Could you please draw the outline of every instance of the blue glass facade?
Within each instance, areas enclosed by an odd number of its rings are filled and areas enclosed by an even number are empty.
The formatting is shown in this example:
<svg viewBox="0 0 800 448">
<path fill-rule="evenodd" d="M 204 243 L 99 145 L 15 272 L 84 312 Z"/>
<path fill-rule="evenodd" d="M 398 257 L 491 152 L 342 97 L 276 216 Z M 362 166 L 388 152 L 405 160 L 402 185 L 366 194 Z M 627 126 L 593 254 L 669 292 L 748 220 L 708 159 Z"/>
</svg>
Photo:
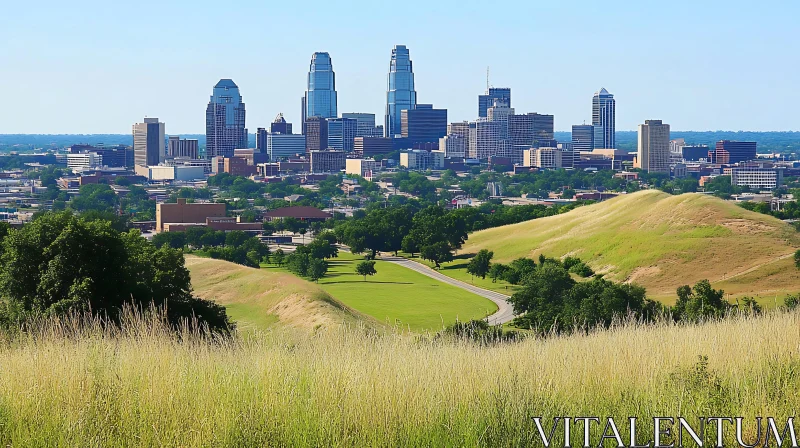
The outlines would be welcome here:
<svg viewBox="0 0 800 448">
<path fill-rule="evenodd" d="M 417 102 L 417 96 L 414 85 L 414 77 L 412 63 L 410 59 L 409 50 L 403 45 L 396 45 L 392 52 L 388 77 L 387 102 L 385 125 L 385 132 L 387 137 L 393 137 L 401 134 L 401 110 L 415 110 Z"/>
<path fill-rule="evenodd" d="M 597 127 L 601 127 L 602 135 L 595 137 L 594 148 L 601 148 L 616 149 L 615 134 L 615 100 L 613 94 L 611 94 L 604 88 L 600 88 L 602 89 L 594 94 L 593 101 L 593 105 L 592 124 Z"/>
<path fill-rule="evenodd" d="M 330 118 L 335 118 L 338 116 L 337 105 L 337 93 L 335 87 L 335 74 L 332 68 L 332 60 L 327 52 L 316 52 L 312 57 L 308 76 L 307 89 L 305 100 L 305 118 L 315 117 Z"/>
<path fill-rule="evenodd" d="M 206 119 L 206 157 L 224 156 L 229 157 L 233 156 L 234 149 L 248 149 L 248 135 L 245 126 L 246 112 L 243 100 L 237 85 L 230 79 L 221 79 L 215 86 L 207 108 Z"/>
</svg>

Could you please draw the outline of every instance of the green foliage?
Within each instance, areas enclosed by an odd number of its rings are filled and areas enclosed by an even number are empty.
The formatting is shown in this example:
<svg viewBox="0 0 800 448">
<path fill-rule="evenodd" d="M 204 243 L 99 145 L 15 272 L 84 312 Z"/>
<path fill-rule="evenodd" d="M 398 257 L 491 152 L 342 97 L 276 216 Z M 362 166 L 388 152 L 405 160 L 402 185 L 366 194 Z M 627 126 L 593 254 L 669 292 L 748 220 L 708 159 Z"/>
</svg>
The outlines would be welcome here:
<svg viewBox="0 0 800 448">
<path fill-rule="evenodd" d="M 445 263 L 453 260 L 453 256 L 452 249 L 448 242 L 444 241 L 440 241 L 424 246 L 420 249 L 420 256 L 424 259 L 433 262 L 436 268 L 440 268 L 441 263 Z"/>
<path fill-rule="evenodd" d="M 186 240 L 186 233 L 182 232 L 162 232 L 154 235 L 151 241 L 155 247 L 160 248 L 165 246 L 174 249 L 181 249 L 185 247 L 187 243 Z"/>
<path fill-rule="evenodd" d="M 677 289 L 677 294 L 678 298 L 676 304 L 672 309 L 674 318 L 678 320 L 695 322 L 707 319 L 720 318 L 724 316 L 727 311 L 731 309 L 731 304 L 724 300 L 724 291 L 720 290 L 714 290 L 711 286 L 709 280 L 702 280 L 693 287 L 686 285 L 682 286 Z"/>
<path fill-rule="evenodd" d="M 800 250 L 797 250 L 794 255 L 794 259 L 795 265 L 797 269 L 800 269 Z"/>
<path fill-rule="evenodd" d="M 484 320 L 473 320 L 466 322 L 458 322 L 448 327 L 437 336 L 450 336 L 483 344 L 494 344 L 504 342 L 516 341 L 522 338 L 518 332 L 512 331 L 504 331 L 502 326 L 491 326 Z"/>
<path fill-rule="evenodd" d="M 70 208 L 79 212 L 92 210 L 101 212 L 114 211 L 119 204 L 119 200 L 115 192 L 107 184 L 88 184 L 80 187 L 79 191 L 79 195 L 70 202 Z"/>
<path fill-rule="evenodd" d="M 221 306 L 192 297 L 189 273 L 185 267 L 182 252 L 166 247 L 157 248 L 134 231 L 123 233 L 115 230 L 108 221 L 89 221 L 79 218 L 68 212 L 44 214 L 19 230 L 11 231 L 3 241 L 2 270 L 0 274 L 0 295 L 5 316 L 12 321 L 24 320 L 40 315 L 63 315 L 70 312 L 88 312 L 117 321 L 126 303 L 142 309 L 152 305 L 166 307 L 169 320 L 174 326 L 188 319 L 197 318 L 200 323 L 215 331 L 227 331 L 233 327 Z"/>
<path fill-rule="evenodd" d="M 477 276 L 484 279 L 491 269 L 491 260 L 493 257 L 493 252 L 483 249 L 478 252 L 470 261 L 467 267 L 467 272 L 474 276 Z"/>
<path fill-rule="evenodd" d="M 326 274 L 328 270 L 328 263 L 322 259 L 314 258 L 310 258 L 308 269 L 308 276 L 311 280 L 316 282 Z"/>
<path fill-rule="evenodd" d="M 581 277 L 586 278 L 593 276 L 594 272 L 588 265 L 581 261 L 573 265 L 569 268 L 569 272 L 577 275 Z"/>
<path fill-rule="evenodd" d="M 285 261 L 285 255 L 283 249 L 279 248 L 278 248 L 272 256 L 271 259 L 274 264 L 278 266 L 283 266 L 283 265 Z"/>
<path fill-rule="evenodd" d="M 372 276 L 377 274 L 375 267 L 376 262 L 371 260 L 366 260 L 361 262 L 356 265 L 356 273 L 364 277 L 365 282 L 367 276 Z"/>
<path fill-rule="evenodd" d="M 793 310 L 797 309 L 800 305 L 800 295 L 790 295 L 784 298 L 784 305 L 787 310 Z"/>
</svg>

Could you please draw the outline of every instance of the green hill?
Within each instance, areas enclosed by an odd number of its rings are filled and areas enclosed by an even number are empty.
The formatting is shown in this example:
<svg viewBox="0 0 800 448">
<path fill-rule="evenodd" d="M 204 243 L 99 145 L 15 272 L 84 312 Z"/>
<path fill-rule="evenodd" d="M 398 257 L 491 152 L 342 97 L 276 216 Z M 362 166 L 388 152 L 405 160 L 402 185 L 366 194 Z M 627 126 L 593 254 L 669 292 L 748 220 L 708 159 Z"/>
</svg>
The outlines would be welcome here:
<svg viewBox="0 0 800 448">
<path fill-rule="evenodd" d="M 577 209 L 565 214 L 482 231 L 471 234 L 463 252 L 475 253 L 481 249 L 494 250 L 496 262 L 508 262 L 519 257 L 537 257 L 541 254 L 554 257 L 577 256 L 590 264 L 594 270 L 611 279 L 638 283 L 646 287 L 650 296 L 671 302 L 678 286 L 706 279 L 732 296 L 755 295 L 771 303 L 773 298 L 800 291 L 800 275 L 793 265 L 792 255 L 800 246 L 800 237 L 792 227 L 772 217 L 748 211 L 734 204 L 707 195 L 691 194 L 673 196 L 657 191 L 649 190 L 623 196 L 598 204 Z"/>
<path fill-rule="evenodd" d="M 228 313 L 242 331 L 265 330 L 277 324 L 297 328 L 310 330 L 345 323 L 365 322 L 370 325 L 379 325 L 376 321 L 340 303 L 316 285 L 298 278 L 290 274 L 250 268 L 225 261 L 188 255 L 185 258 L 187 267 L 190 271 L 194 294 L 202 298 L 214 301 L 226 307 Z"/>
</svg>

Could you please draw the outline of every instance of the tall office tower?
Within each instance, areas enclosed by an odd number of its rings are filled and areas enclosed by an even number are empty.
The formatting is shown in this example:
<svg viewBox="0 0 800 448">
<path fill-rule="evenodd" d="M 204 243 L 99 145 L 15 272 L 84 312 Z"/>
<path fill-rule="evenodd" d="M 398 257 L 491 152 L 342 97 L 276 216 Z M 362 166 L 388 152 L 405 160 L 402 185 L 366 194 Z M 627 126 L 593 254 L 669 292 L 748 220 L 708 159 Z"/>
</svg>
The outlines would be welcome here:
<svg viewBox="0 0 800 448">
<path fill-rule="evenodd" d="M 306 99 L 305 94 L 301 99 L 301 132 L 304 136 L 305 134 L 305 124 L 307 117 L 307 112 Z"/>
<path fill-rule="evenodd" d="M 396 45 L 392 51 L 388 77 L 387 102 L 384 131 L 386 137 L 394 137 L 401 134 L 401 111 L 406 110 L 415 110 L 417 103 L 417 94 L 415 90 L 413 69 L 408 50 L 405 45 Z"/>
<path fill-rule="evenodd" d="M 598 142 L 595 138 L 594 148 L 616 149 L 615 132 L 615 103 L 614 96 L 608 92 L 605 88 L 600 88 L 602 89 L 594 94 L 593 101 L 592 124 L 596 126 L 602 126 L 602 141 Z"/>
<path fill-rule="evenodd" d="M 494 121 L 499 123 L 501 128 L 500 127 L 501 138 L 505 139 L 509 138 L 509 117 L 515 114 L 514 109 L 509 107 L 508 101 L 501 99 L 495 99 L 493 105 L 487 109 L 487 114 L 486 118 L 490 121 Z"/>
<path fill-rule="evenodd" d="M 135 166 L 154 166 L 164 161 L 165 157 L 165 125 L 156 118 L 145 118 L 143 122 L 134 124 L 132 128 L 133 137 L 134 159 Z"/>
<path fill-rule="evenodd" d="M 262 154 L 267 154 L 267 137 L 268 133 L 265 128 L 257 128 L 256 137 L 256 151 Z"/>
<path fill-rule="evenodd" d="M 514 115 L 509 116 L 509 136 L 515 151 L 523 151 L 531 148 L 548 147 L 552 147 L 556 144 L 554 141 L 554 116 L 550 115 L 534 113 Z"/>
<path fill-rule="evenodd" d="M 757 142 L 734 141 L 724 140 L 716 143 L 714 159 L 714 162 L 732 164 L 757 159 Z"/>
<path fill-rule="evenodd" d="M 669 164 L 670 156 L 670 125 L 662 123 L 662 120 L 646 120 L 644 124 L 639 124 L 638 139 L 638 161 L 639 167 L 645 171 L 653 173 L 670 173 L 670 168 Z"/>
<path fill-rule="evenodd" d="M 271 124 L 270 127 L 270 132 L 278 134 L 292 134 L 292 124 L 286 121 L 282 113 L 279 113 Z"/>
<path fill-rule="evenodd" d="M 572 137 L 571 139 L 574 151 L 580 152 L 581 151 L 591 151 L 595 148 L 594 141 L 594 126 L 590 125 L 572 125 Z"/>
<path fill-rule="evenodd" d="M 447 128 L 447 135 L 458 135 L 468 140 L 470 133 L 470 122 L 466 121 L 450 123 Z"/>
<path fill-rule="evenodd" d="M 306 152 L 306 139 L 304 135 L 300 134 L 278 134 L 266 133 L 266 153 L 269 157 L 269 160 L 273 162 L 285 158 L 290 158 Z"/>
<path fill-rule="evenodd" d="M 375 121 L 375 114 L 369 113 L 342 113 L 340 117 L 356 120 L 357 122 L 357 127 L 356 136 L 361 137 L 383 137 L 383 125 L 376 126 Z"/>
<path fill-rule="evenodd" d="M 511 88 L 488 88 L 485 95 L 479 95 L 478 100 L 479 103 L 478 108 L 478 116 L 485 119 L 488 115 L 488 108 L 493 107 L 495 99 L 504 101 L 507 107 L 511 107 Z"/>
<path fill-rule="evenodd" d="M 328 148 L 328 122 L 325 118 L 317 116 L 309 116 L 306 121 L 306 141 L 306 152 L 314 150 L 324 150 Z"/>
<path fill-rule="evenodd" d="M 502 138 L 501 133 L 502 131 L 500 122 L 494 121 L 490 121 L 484 117 L 473 122 L 469 123 L 469 129 L 468 158 L 484 160 L 495 155 L 506 146 L 502 142 L 508 141 Z"/>
<path fill-rule="evenodd" d="M 167 154 L 168 158 L 183 157 L 193 159 L 199 158 L 199 143 L 197 139 L 182 139 L 178 136 L 170 136 L 168 141 Z"/>
<path fill-rule="evenodd" d="M 357 135 L 357 128 L 358 124 L 357 120 L 348 118 L 332 118 L 327 120 L 328 136 L 328 148 L 348 152 L 348 153 L 353 151 L 354 140 Z"/>
<path fill-rule="evenodd" d="M 443 151 L 446 158 L 464 158 L 467 156 L 467 152 L 469 139 L 457 134 L 449 134 L 439 139 L 439 151 Z"/>
<path fill-rule="evenodd" d="M 338 117 L 337 106 L 337 94 L 335 84 L 335 74 L 332 67 L 332 60 L 327 52 L 316 52 L 312 57 L 308 77 L 307 90 L 305 98 L 305 119 L 313 117 L 334 118 Z"/>
<path fill-rule="evenodd" d="M 434 109 L 432 105 L 428 104 L 418 104 L 414 110 L 401 110 L 401 133 L 402 137 L 408 139 L 408 144 L 413 145 L 421 143 L 438 143 L 440 138 L 446 135 L 447 131 L 447 109 Z"/>
<path fill-rule="evenodd" d="M 207 108 L 206 117 L 206 158 L 212 158 L 218 156 L 232 157 L 235 149 L 243 149 L 248 147 L 248 136 L 245 124 L 245 105 L 240 94 L 238 86 L 230 79 L 221 79 L 215 86 Z"/>
</svg>

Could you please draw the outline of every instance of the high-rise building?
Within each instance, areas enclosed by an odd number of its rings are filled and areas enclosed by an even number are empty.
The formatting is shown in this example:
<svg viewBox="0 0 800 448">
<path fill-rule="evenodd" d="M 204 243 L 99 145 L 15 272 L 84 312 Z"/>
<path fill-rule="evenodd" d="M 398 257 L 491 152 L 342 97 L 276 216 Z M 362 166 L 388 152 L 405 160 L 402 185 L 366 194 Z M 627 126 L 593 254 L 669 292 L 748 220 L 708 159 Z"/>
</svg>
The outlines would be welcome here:
<svg viewBox="0 0 800 448">
<path fill-rule="evenodd" d="M 502 139 L 502 127 L 500 123 L 496 121 L 489 121 L 488 119 L 482 118 L 470 123 L 468 153 L 468 158 L 484 160 L 497 155 L 505 151 L 504 142 L 508 142 L 510 148 L 510 142 L 506 139 Z"/>
<path fill-rule="evenodd" d="M 354 140 L 357 135 L 357 128 L 358 124 L 357 120 L 349 118 L 332 118 L 327 120 L 328 134 L 328 148 L 346 152 L 349 153 L 353 151 Z"/>
<path fill-rule="evenodd" d="M 379 137 L 356 137 L 354 143 L 354 153 L 358 156 L 363 158 L 389 154 L 393 151 L 393 143 L 391 138 Z"/>
<path fill-rule="evenodd" d="M 330 56 L 327 52 L 317 52 L 313 54 L 308 75 L 307 90 L 304 100 L 305 108 L 305 120 L 312 117 L 335 118 L 338 116 L 337 107 L 337 94 L 335 84 L 335 74 L 332 67 L 332 60 Z"/>
<path fill-rule="evenodd" d="M 292 134 L 292 124 L 286 121 L 282 113 L 279 113 L 271 124 L 270 127 L 270 132 L 278 134 Z"/>
<path fill-rule="evenodd" d="M 383 125 L 376 126 L 375 118 L 375 114 L 369 113 L 342 113 L 340 117 L 345 118 L 353 119 L 357 121 L 357 125 L 356 136 L 361 137 L 384 137 L 384 129 Z"/>
<path fill-rule="evenodd" d="M 595 137 L 594 148 L 612 149 L 616 149 L 615 132 L 615 100 L 613 95 L 608 92 L 605 88 L 601 88 L 600 92 L 596 92 L 593 98 L 592 119 L 593 126 L 602 126 L 602 140 L 598 142 Z"/>
<path fill-rule="evenodd" d="M 417 103 L 417 94 L 415 90 L 413 69 L 408 50 L 405 45 L 397 45 L 392 49 L 388 78 L 387 101 L 384 132 L 386 137 L 394 137 L 401 134 L 401 111 L 406 110 L 415 110 Z"/>
<path fill-rule="evenodd" d="M 528 167 L 536 167 L 542 169 L 557 169 L 563 167 L 563 153 L 560 149 L 544 147 L 542 148 L 534 148 L 528 149 L 523 152 L 523 166 Z"/>
<path fill-rule="evenodd" d="M 653 173 L 670 173 L 670 168 L 669 164 L 670 156 L 670 125 L 662 123 L 662 120 L 646 120 L 644 124 L 639 124 L 638 139 L 638 166 L 645 171 Z"/>
<path fill-rule="evenodd" d="M 408 144 L 413 145 L 421 143 L 438 143 L 439 139 L 447 134 L 447 109 L 434 109 L 432 105 L 428 104 L 417 104 L 415 109 L 401 111 L 401 134 L 404 139 L 408 139 Z"/>
<path fill-rule="evenodd" d="M 688 161 L 692 161 L 709 160 L 709 149 L 708 145 L 683 145 L 681 148 L 681 155 L 683 160 Z"/>
<path fill-rule="evenodd" d="M 439 150 L 444 152 L 444 157 L 449 158 L 465 158 L 467 155 L 467 150 L 469 141 L 469 137 L 463 137 L 462 135 L 454 134 L 449 134 L 439 139 Z"/>
<path fill-rule="evenodd" d="M 595 148 L 594 143 L 594 125 L 572 125 L 572 134 L 571 139 L 574 151 L 591 151 Z"/>
<path fill-rule="evenodd" d="M 304 136 L 305 132 L 305 124 L 307 117 L 307 113 L 306 96 L 304 95 L 301 99 L 301 132 Z"/>
<path fill-rule="evenodd" d="M 757 142 L 734 141 L 724 140 L 716 143 L 714 158 L 714 162 L 732 164 L 757 159 Z"/>
<path fill-rule="evenodd" d="M 509 137 L 512 141 L 512 145 L 515 151 L 520 152 L 530 148 L 547 147 L 553 147 L 554 143 L 554 116 L 550 115 L 534 113 L 514 115 L 509 116 Z"/>
<path fill-rule="evenodd" d="M 318 151 L 314 150 L 309 152 L 310 165 L 310 172 L 315 173 L 338 172 L 346 168 L 346 152 L 339 150 L 330 150 Z"/>
<path fill-rule="evenodd" d="M 221 79 L 215 86 L 207 108 L 206 117 L 206 158 L 212 158 L 218 156 L 231 157 L 235 148 L 248 148 L 248 137 L 245 125 L 246 114 L 245 105 L 240 94 L 238 86 L 230 79 Z"/>
<path fill-rule="evenodd" d="M 135 166 L 154 166 L 164 161 L 165 157 L 165 125 L 156 118 L 145 118 L 143 122 L 134 124 L 132 128 L 133 137 L 134 159 Z"/>
<path fill-rule="evenodd" d="M 309 116 L 306 120 L 305 128 L 306 128 L 305 140 L 307 153 L 313 150 L 324 150 L 328 148 L 328 123 L 325 118 L 318 116 Z"/>
<path fill-rule="evenodd" d="M 479 95 L 478 100 L 478 115 L 480 118 L 484 118 L 488 117 L 488 108 L 492 107 L 497 99 L 505 102 L 506 107 L 511 107 L 511 88 L 496 88 L 490 87 L 484 95 Z"/>
<path fill-rule="evenodd" d="M 265 128 L 257 128 L 256 137 L 256 149 L 259 153 L 266 154 L 267 152 L 267 137 L 268 133 Z"/>
<path fill-rule="evenodd" d="M 469 140 L 470 130 L 470 122 L 466 121 L 450 123 L 447 128 L 447 135 L 457 135 Z"/>
<path fill-rule="evenodd" d="M 170 158 L 182 157 L 186 158 L 195 159 L 199 158 L 199 143 L 197 139 L 182 139 L 178 136 L 170 136 L 168 141 L 167 156 Z"/>
<path fill-rule="evenodd" d="M 306 136 L 301 134 L 275 134 L 267 133 L 265 137 L 266 143 L 266 152 L 270 161 L 274 162 L 284 158 L 290 158 L 297 155 L 306 153 Z"/>
</svg>

